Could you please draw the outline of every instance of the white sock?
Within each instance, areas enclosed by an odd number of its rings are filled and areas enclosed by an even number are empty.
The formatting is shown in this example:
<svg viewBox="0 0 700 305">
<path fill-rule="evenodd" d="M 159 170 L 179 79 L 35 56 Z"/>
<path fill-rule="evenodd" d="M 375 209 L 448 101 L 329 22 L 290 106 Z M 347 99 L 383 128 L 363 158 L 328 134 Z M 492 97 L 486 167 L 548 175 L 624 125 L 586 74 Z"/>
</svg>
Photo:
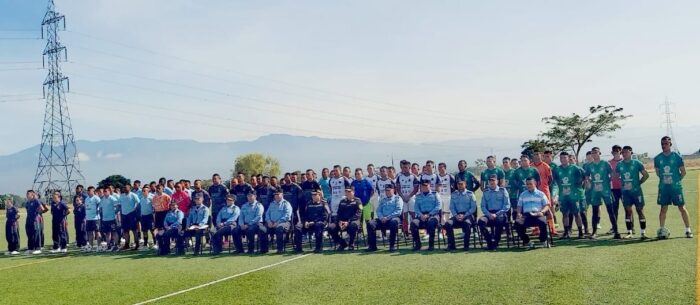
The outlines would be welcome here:
<svg viewBox="0 0 700 305">
<path fill-rule="evenodd" d="M 645 234 L 645 229 L 642 229 L 641 232 L 641 234 Z"/>
<path fill-rule="evenodd" d="M 691 232 L 691 228 L 690 227 L 686 227 L 686 232 L 689 233 Z"/>
</svg>

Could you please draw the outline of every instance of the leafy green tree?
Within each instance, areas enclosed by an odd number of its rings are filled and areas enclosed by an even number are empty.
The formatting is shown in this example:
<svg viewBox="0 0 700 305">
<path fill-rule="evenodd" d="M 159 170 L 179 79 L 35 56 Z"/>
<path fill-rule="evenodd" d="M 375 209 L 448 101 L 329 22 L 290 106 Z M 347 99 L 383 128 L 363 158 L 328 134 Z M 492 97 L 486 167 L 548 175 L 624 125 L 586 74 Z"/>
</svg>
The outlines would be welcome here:
<svg viewBox="0 0 700 305">
<path fill-rule="evenodd" d="M 274 175 L 276 176 L 280 174 L 280 164 L 278 160 L 270 156 L 264 155 L 260 153 L 247 153 L 249 154 L 244 154 L 237 157 L 234 162 L 234 168 L 232 171 L 232 176 L 235 176 L 239 172 L 243 172 L 248 176 L 260 174 L 271 176 Z"/>
<path fill-rule="evenodd" d="M 104 179 L 98 183 L 98 187 L 113 186 L 116 188 L 120 188 L 124 186 L 124 185 L 131 184 L 131 183 L 130 179 L 128 179 L 121 175 L 111 175 Z"/>
</svg>

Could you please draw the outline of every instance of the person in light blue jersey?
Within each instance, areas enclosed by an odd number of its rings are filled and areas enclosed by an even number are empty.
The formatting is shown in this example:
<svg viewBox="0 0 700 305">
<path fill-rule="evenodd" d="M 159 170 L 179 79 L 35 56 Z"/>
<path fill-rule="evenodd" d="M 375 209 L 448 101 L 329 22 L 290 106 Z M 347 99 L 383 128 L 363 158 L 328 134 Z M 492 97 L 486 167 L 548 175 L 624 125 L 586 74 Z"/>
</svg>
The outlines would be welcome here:
<svg viewBox="0 0 700 305">
<path fill-rule="evenodd" d="M 100 207 L 101 231 L 103 239 L 102 241 L 108 250 L 109 249 L 116 252 L 118 241 L 116 233 L 117 211 L 119 202 L 117 198 L 112 195 L 110 187 L 106 187 L 102 188 L 102 195 L 100 198 Z"/>
<path fill-rule="evenodd" d="M 87 192 L 88 196 L 85 201 L 85 213 L 86 223 L 85 225 L 87 237 L 87 244 L 84 251 L 93 251 L 93 243 L 97 238 L 99 241 L 100 215 L 100 210 L 99 210 L 102 192 L 101 188 L 96 190 L 94 186 L 89 186 Z"/>
<path fill-rule="evenodd" d="M 139 196 L 132 192 L 131 191 L 131 186 L 128 184 L 121 188 L 121 192 L 119 196 L 119 203 L 121 215 L 121 226 L 125 243 L 121 250 L 129 250 L 131 237 L 129 232 L 133 233 L 135 244 L 134 250 L 138 250 L 139 246 L 138 242 L 140 238 L 137 226 L 139 218 L 138 215 L 140 211 L 138 211 L 139 202 L 140 202 Z"/>
<path fill-rule="evenodd" d="M 154 223 L 154 211 L 152 203 L 153 199 L 155 195 L 151 192 L 150 187 L 147 185 L 142 188 L 139 198 L 140 216 L 139 222 L 140 222 L 141 237 L 142 235 L 144 248 L 148 249 L 150 247 L 149 242 L 149 232 L 153 240 L 154 246 L 157 244 L 155 236 Z"/>
</svg>

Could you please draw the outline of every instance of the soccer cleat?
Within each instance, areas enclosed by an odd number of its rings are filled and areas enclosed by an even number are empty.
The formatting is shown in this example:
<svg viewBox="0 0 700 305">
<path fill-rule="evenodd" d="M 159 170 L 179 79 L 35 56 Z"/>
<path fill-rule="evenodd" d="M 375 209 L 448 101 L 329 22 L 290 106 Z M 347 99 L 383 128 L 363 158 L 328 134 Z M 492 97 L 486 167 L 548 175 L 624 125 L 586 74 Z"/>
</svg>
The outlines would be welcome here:
<svg viewBox="0 0 700 305">
<path fill-rule="evenodd" d="M 42 251 L 40 250 L 34 250 L 34 251 L 30 253 L 33 255 L 38 255 L 42 253 Z"/>
<path fill-rule="evenodd" d="M 21 253 L 17 251 L 13 251 L 9 253 L 11 254 L 9 255 L 18 255 Z"/>
<path fill-rule="evenodd" d="M 640 239 L 643 240 L 647 240 L 648 238 L 646 234 L 647 233 L 641 233 L 641 235 Z"/>
<path fill-rule="evenodd" d="M 693 238 L 693 233 L 691 232 L 686 232 L 686 238 Z"/>
</svg>

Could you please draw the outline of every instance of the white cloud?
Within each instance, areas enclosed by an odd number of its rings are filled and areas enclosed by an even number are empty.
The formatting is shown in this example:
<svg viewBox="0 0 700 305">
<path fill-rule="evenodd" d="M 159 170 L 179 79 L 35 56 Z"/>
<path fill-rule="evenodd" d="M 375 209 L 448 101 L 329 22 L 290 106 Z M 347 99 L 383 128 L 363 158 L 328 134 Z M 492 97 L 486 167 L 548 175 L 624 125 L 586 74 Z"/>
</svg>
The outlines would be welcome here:
<svg viewBox="0 0 700 305">
<path fill-rule="evenodd" d="M 89 155 L 83 152 L 78 152 L 77 157 L 80 162 L 85 162 L 90 160 L 90 159 Z"/>
<path fill-rule="evenodd" d="M 120 153 L 110 153 L 103 155 L 102 158 L 107 159 L 117 159 L 122 157 L 123 155 Z"/>
</svg>

